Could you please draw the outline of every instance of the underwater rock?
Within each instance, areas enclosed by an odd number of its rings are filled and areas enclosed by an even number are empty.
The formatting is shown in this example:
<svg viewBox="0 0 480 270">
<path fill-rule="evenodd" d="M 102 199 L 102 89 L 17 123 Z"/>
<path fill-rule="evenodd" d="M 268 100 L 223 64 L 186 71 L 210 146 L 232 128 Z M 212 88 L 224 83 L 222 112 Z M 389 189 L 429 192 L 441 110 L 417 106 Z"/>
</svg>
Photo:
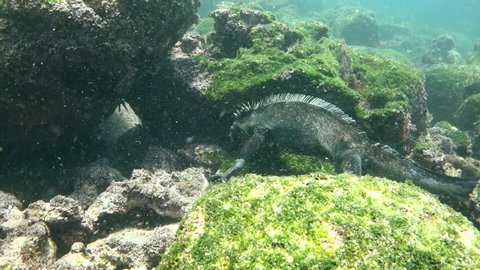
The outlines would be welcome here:
<svg viewBox="0 0 480 270">
<path fill-rule="evenodd" d="M 427 103 L 429 111 L 432 114 L 434 122 L 445 121 L 457 125 L 454 117 L 455 113 L 464 101 L 465 97 L 464 96 L 465 89 L 472 85 L 474 83 L 480 81 L 480 67 L 471 65 L 464 65 L 460 66 L 439 66 L 426 70 L 425 75 L 426 84 L 425 86 L 428 96 Z"/>
<path fill-rule="evenodd" d="M 196 198 L 200 196 L 208 184 L 202 169 L 190 168 L 183 171 L 168 173 L 162 170 L 151 172 L 144 170 L 136 170 L 130 180 L 125 180 L 119 172 L 109 167 L 103 162 L 97 162 L 80 169 L 75 181 L 76 191 L 70 195 L 80 200 L 58 195 L 47 202 L 40 200 L 29 204 L 25 210 L 21 210 L 22 204 L 12 195 L 0 191 L 0 269 L 115 269 L 126 264 L 135 269 L 148 269 L 156 265 L 167 244 L 173 237 L 177 226 L 173 223 L 180 219 Z M 82 207 L 89 207 L 85 212 Z M 83 243 L 88 244 L 85 248 Z"/>
<path fill-rule="evenodd" d="M 454 117 L 456 125 L 460 128 L 464 130 L 474 130 L 476 122 L 480 121 L 480 93 L 467 97 L 460 106 L 455 113 Z"/>
<path fill-rule="evenodd" d="M 145 169 L 153 172 L 157 170 L 163 170 L 169 172 L 178 171 L 187 167 L 185 162 L 182 157 L 171 151 L 165 148 L 158 146 L 150 146 L 147 150 L 139 168 Z"/>
<path fill-rule="evenodd" d="M 206 52 L 205 43 L 205 37 L 194 33 L 187 33 L 172 49 L 169 56 L 169 60 L 172 66 L 172 69 L 176 78 L 180 80 L 187 78 L 191 79 L 184 82 L 195 92 L 201 93 L 205 92 L 211 80 L 208 72 L 200 70 L 197 62 L 194 58 L 199 57 Z"/>
<path fill-rule="evenodd" d="M 73 176 L 74 190 L 68 197 L 76 200 L 83 209 L 87 209 L 89 207 L 99 194 L 106 190 L 109 185 L 113 182 L 119 182 L 127 179 L 117 170 L 107 165 L 105 160 L 101 160 L 79 169 L 78 172 Z"/>
<path fill-rule="evenodd" d="M 94 231 L 101 230 L 110 229 L 108 219 L 115 219 L 118 226 L 123 226 L 117 221 L 120 220 L 119 215 L 127 215 L 130 210 L 143 209 L 154 211 L 159 217 L 168 218 L 176 220 L 180 219 L 189 208 L 195 199 L 199 197 L 208 184 L 207 180 L 202 169 L 194 168 L 189 168 L 180 172 L 168 173 L 162 170 L 158 170 L 154 172 L 150 172 L 146 170 L 134 170 L 131 179 L 120 182 L 114 182 L 107 188 L 105 192 L 101 193 L 86 211 L 84 221 L 87 226 Z M 123 222 L 129 222 L 124 219 Z"/>
<path fill-rule="evenodd" d="M 437 127 L 439 126 L 435 126 L 428 129 L 430 136 L 431 141 L 440 148 L 441 152 L 445 154 L 454 154 L 455 152 L 455 146 L 453 140 L 447 136 L 447 130 L 443 128 Z"/>
<path fill-rule="evenodd" d="M 329 24 L 332 28 L 333 32 L 337 34 L 339 37 L 344 38 L 348 45 L 356 45 L 372 47 L 376 47 L 380 44 L 378 23 L 373 12 L 355 7 L 345 7 L 334 12 L 329 17 Z"/>
<path fill-rule="evenodd" d="M 57 270 L 94 270 L 98 269 L 94 263 L 89 260 L 85 254 L 85 246 L 82 242 L 77 242 L 72 245 L 70 252 L 55 262 L 54 269 Z"/>
<path fill-rule="evenodd" d="M 59 195 L 57 195 L 48 202 L 38 201 L 30 204 L 24 211 L 25 218 L 30 224 L 40 223 L 38 222 L 44 223 L 48 226 L 52 240 L 55 242 L 58 254 L 64 254 L 72 244 L 80 239 L 88 240 L 89 231 L 82 227 L 82 222 L 84 215 L 84 211 L 77 201 L 73 199 Z"/>
<path fill-rule="evenodd" d="M 401 184 L 384 179 L 367 176 L 361 177 L 344 174 L 335 176 L 320 174 L 312 174 L 298 177 L 263 177 L 255 175 L 247 175 L 213 187 L 195 205 L 186 215 L 179 228 L 176 241 L 172 244 L 156 269 L 225 268 L 253 269 L 257 268 L 272 269 L 312 269 L 316 268 L 375 269 L 401 268 L 410 269 L 452 268 L 460 266 L 467 268 L 476 268 L 480 259 L 480 233 L 467 219 L 443 204 L 436 198 L 415 186 L 405 183 Z"/>
<path fill-rule="evenodd" d="M 210 35 L 209 38 L 215 46 L 212 50 L 212 54 L 218 57 L 222 57 L 235 58 L 238 48 L 247 48 L 253 45 L 251 33 L 257 25 L 267 24 L 271 23 L 273 19 L 272 15 L 269 16 L 265 13 L 261 11 L 250 9 L 242 9 L 238 10 L 225 8 L 221 8 L 214 11 L 209 14 L 215 20 L 215 32 Z"/>
<path fill-rule="evenodd" d="M 199 144 L 188 144 L 181 150 L 181 154 L 185 156 L 190 162 L 194 167 L 199 167 L 211 169 L 215 172 L 218 168 L 220 163 L 225 160 L 227 156 L 225 151 L 221 147 L 217 145 Z"/>
<path fill-rule="evenodd" d="M 47 225 L 41 222 L 16 228 L 15 233 L 10 233 L 0 241 L 0 269 L 51 269 L 51 267 L 55 261 L 56 247 L 50 236 L 50 231 Z"/>
<path fill-rule="evenodd" d="M 465 99 L 471 96 L 476 94 L 480 94 L 480 81 L 477 81 L 469 85 L 464 88 L 463 96 Z"/>
<path fill-rule="evenodd" d="M 463 158 L 465 157 L 461 157 L 454 155 L 446 155 L 445 157 L 445 161 L 452 165 L 455 168 L 461 171 L 461 175 L 458 176 L 465 178 L 466 179 L 480 179 L 480 161 L 476 159 L 469 157 Z"/>
<path fill-rule="evenodd" d="M 472 158 L 472 145 L 470 136 L 451 125 L 447 122 L 442 121 L 436 123 L 435 126 L 428 129 L 428 136 L 423 137 L 417 142 L 413 153 L 413 157 L 417 163 L 432 171 L 442 174 L 459 177 L 466 179 L 476 179 L 480 178 L 480 161 Z"/>
<path fill-rule="evenodd" d="M 456 154 L 462 156 L 467 156 L 471 154 L 470 145 L 470 139 L 468 135 L 464 132 L 460 130 L 456 127 L 445 121 L 441 121 L 436 123 L 435 122 L 435 127 L 437 127 L 441 129 L 443 129 L 444 133 L 442 134 L 444 135 L 452 140 L 453 146 L 454 149 Z"/>
<path fill-rule="evenodd" d="M 3 26 L 0 32 L 0 93 L 0 114 L 3 120 L 0 124 L 0 143 L 3 150 L 2 156 L 8 156 L 2 164 L 13 162 L 10 155 L 21 159 L 30 154 L 33 149 L 41 156 L 50 157 L 67 145 L 69 149 L 80 144 L 89 137 L 102 119 L 112 113 L 118 104 L 124 99 L 131 89 L 137 73 L 147 68 L 156 60 L 161 60 L 164 55 L 197 19 L 195 12 L 199 4 L 197 0 L 141 1 L 100 0 L 88 1 L 59 0 L 55 1 L 34 0 L 30 1 L 16 0 L 5 0 L 3 5 L 0 17 Z"/>
<path fill-rule="evenodd" d="M 429 65 L 444 64 L 449 64 L 456 65 L 460 64 L 462 60 L 461 55 L 456 49 L 454 37 L 448 34 L 444 34 L 435 38 L 432 42 L 431 48 L 422 56 L 422 63 Z"/>
<path fill-rule="evenodd" d="M 450 165 L 445 164 L 445 154 L 441 151 L 441 147 L 435 143 L 444 138 L 435 134 L 434 137 L 430 136 L 422 136 L 416 143 L 412 153 L 412 157 L 414 161 L 422 167 L 428 170 L 442 175 L 446 174 L 446 170 Z M 447 141 L 450 138 L 446 138 Z"/>
<path fill-rule="evenodd" d="M 126 229 L 111 234 L 106 238 L 98 240 L 86 246 L 85 253 L 90 260 L 100 269 L 111 270 L 115 270 L 120 268 L 125 269 L 151 269 L 160 261 L 160 255 L 164 253 L 167 245 L 173 240 L 178 226 L 177 224 L 172 224 L 155 228 L 151 230 L 133 229 Z"/>
<path fill-rule="evenodd" d="M 477 188 L 473 191 L 468 200 L 468 207 L 469 205 L 468 211 L 470 218 L 474 220 L 475 224 L 479 225 L 480 223 L 480 188 L 478 185 Z"/>
<path fill-rule="evenodd" d="M 0 209 L 3 210 L 7 210 L 13 208 L 22 208 L 22 204 L 14 195 L 0 191 Z"/>
<path fill-rule="evenodd" d="M 24 215 L 22 211 L 22 204 L 14 195 L 0 191 L 0 239 L 3 239 L 6 234 L 12 232 L 16 229 L 22 227 L 26 221 L 24 219 Z"/>
<path fill-rule="evenodd" d="M 32 203 L 26 208 L 24 212 L 26 217 L 29 221 L 34 223 L 39 222 L 43 222 L 50 226 L 57 226 L 59 227 L 64 226 L 70 223 L 79 223 L 82 219 L 83 211 L 79 204 L 76 200 L 66 197 L 59 195 L 57 195 L 48 202 L 40 201 Z"/>
</svg>

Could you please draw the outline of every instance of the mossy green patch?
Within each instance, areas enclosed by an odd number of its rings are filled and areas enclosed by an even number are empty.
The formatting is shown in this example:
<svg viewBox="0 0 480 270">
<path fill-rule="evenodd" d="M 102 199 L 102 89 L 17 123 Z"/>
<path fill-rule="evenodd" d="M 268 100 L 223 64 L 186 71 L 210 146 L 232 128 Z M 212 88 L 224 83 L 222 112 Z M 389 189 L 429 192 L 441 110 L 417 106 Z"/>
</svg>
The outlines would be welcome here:
<svg viewBox="0 0 480 270">
<path fill-rule="evenodd" d="M 318 172 L 330 173 L 334 173 L 334 165 L 332 161 L 325 158 L 309 155 L 285 152 L 280 155 L 280 161 L 282 164 L 281 172 L 282 171 L 284 175 L 297 175 Z"/>
<path fill-rule="evenodd" d="M 263 175 L 298 175 L 302 174 L 323 172 L 324 173 L 334 173 L 335 169 L 332 161 L 324 156 L 298 153 L 294 153 L 285 149 L 281 150 L 279 149 L 266 147 L 259 150 L 259 152 L 247 162 L 245 166 L 237 175 L 248 173 L 255 173 Z M 235 157 L 221 152 L 212 152 L 205 156 L 214 167 L 223 172 L 230 168 L 235 162 Z"/>
<path fill-rule="evenodd" d="M 480 265 L 480 234 L 464 217 L 442 204 L 437 199 L 416 187 L 409 184 L 401 184 L 384 179 L 365 176 L 313 174 L 299 177 L 263 177 L 251 175 L 233 179 L 229 182 L 211 187 L 205 196 L 199 199 L 183 220 L 177 233 L 177 240 L 169 248 L 157 269 L 478 269 Z"/>
<path fill-rule="evenodd" d="M 438 148 L 432 141 L 428 140 L 420 140 L 415 144 L 414 151 L 415 152 L 420 153 L 420 154 L 424 151 L 432 149 L 437 149 L 438 151 Z"/>
<path fill-rule="evenodd" d="M 204 64 L 214 76 L 206 96 L 223 104 L 237 104 L 254 99 L 258 99 L 267 95 L 279 92 L 302 92 L 308 89 L 312 95 L 316 95 L 315 91 L 321 90 L 322 93 L 330 92 L 341 103 L 353 108 L 361 96 L 354 90 L 350 89 L 340 77 L 340 65 L 335 57 L 341 42 L 329 39 L 323 38 L 317 42 L 310 40 L 297 43 L 287 51 L 275 46 L 267 46 L 255 45 L 260 41 L 254 40 L 253 48 L 243 48 L 239 50 L 235 59 L 224 59 L 211 61 Z M 290 82 L 281 82 L 290 80 Z"/>
<path fill-rule="evenodd" d="M 383 57 L 375 55 L 359 50 L 354 50 L 352 55 L 353 59 L 353 68 L 359 78 L 362 81 L 364 88 L 359 92 L 371 102 L 372 112 L 381 109 L 392 110 L 396 110 L 408 108 L 410 101 L 417 97 L 416 86 L 420 85 L 422 81 L 422 74 L 408 65 L 393 61 Z"/>
</svg>

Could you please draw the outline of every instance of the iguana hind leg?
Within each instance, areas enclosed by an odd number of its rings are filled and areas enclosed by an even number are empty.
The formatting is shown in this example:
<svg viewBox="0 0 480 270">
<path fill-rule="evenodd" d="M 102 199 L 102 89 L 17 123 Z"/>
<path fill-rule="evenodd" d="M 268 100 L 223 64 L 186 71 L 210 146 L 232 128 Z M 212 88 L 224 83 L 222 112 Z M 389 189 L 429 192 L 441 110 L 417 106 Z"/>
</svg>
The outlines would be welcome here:
<svg viewBox="0 0 480 270">
<path fill-rule="evenodd" d="M 340 172 L 347 172 L 352 173 L 356 175 L 362 175 L 362 161 L 361 157 L 358 153 L 357 151 L 352 150 L 348 150 L 344 152 L 337 158 L 337 170 Z"/>
</svg>

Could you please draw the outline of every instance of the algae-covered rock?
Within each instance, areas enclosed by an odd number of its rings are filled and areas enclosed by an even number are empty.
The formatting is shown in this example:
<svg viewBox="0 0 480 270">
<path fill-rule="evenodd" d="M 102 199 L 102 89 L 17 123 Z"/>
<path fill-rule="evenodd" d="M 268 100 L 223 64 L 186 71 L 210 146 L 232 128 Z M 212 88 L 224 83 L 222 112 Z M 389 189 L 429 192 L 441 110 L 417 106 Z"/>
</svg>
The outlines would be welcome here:
<svg viewBox="0 0 480 270">
<path fill-rule="evenodd" d="M 480 67 L 471 65 L 465 65 L 463 66 L 442 66 L 427 70 L 425 75 L 426 79 L 426 89 L 428 96 L 427 104 L 430 112 L 432 113 L 434 121 L 446 121 L 456 124 L 454 117 L 456 111 L 464 101 L 465 88 L 480 80 Z"/>
<path fill-rule="evenodd" d="M 461 56 L 455 47 L 456 47 L 454 37 L 448 34 L 442 34 L 434 39 L 430 48 L 422 57 L 422 63 L 429 65 L 440 64 L 460 64 L 461 60 Z"/>
<path fill-rule="evenodd" d="M 363 120 L 366 124 L 369 135 L 372 139 L 393 145 L 404 144 L 417 137 L 425 131 L 427 127 L 427 112 L 425 98 L 425 89 L 423 83 L 422 77 L 418 71 L 405 64 L 359 50 L 354 50 L 353 57 L 353 70 L 355 79 L 351 87 L 355 88 L 362 95 L 362 99 L 356 107 L 356 117 Z"/>
<path fill-rule="evenodd" d="M 378 23 L 373 12 L 357 7 L 344 7 L 337 10 L 330 15 L 329 24 L 332 25 L 333 30 L 339 37 L 344 38 L 348 45 L 358 45 L 376 47 L 380 44 Z"/>
<path fill-rule="evenodd" d="M 446 136 L 452 140 L 455 150 L 458 154 L 463 156 L 467 155 L 470 142 L 469 137 L 463 132 L 454 126 L 453 126 L 449 123 L 445 121 L 441 121 L 436 123 L 435 126 L 441 128 L 446 131 Z"/>
<path fill-rule="evenodd" d="M 169 249 L 157 269 L 450 269 L 478 269 L 480 265 L 480 234 L 464 217 L 443 205 L 434 197 L 409 184 L 399 184 L 385 179 L 369 177 L 358 177 L 346 174 L 335 176 L 313 174 L 308 176 L 288 177 L 262 177 L 250 175 L 211 188 L 209 192 L 198 201 L 182 222 L 177 233 L 177 240 Z"/>
<path fill-rule="evenodd" d="M 464 101 L 457 110 L 454 117 L 456 124 L 461 128 L 465 130 L 474 130 L 474 123 L 480 120 L 480 93 L 471 96 L 464 100 Z"/>
</svg>

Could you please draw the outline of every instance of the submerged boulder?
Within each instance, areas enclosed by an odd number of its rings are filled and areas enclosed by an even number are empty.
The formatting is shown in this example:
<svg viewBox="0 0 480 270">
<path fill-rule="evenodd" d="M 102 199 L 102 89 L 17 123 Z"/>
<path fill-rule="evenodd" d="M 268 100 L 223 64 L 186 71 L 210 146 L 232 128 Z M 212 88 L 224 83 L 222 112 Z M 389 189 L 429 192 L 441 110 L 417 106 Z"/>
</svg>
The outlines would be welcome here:
<svg viewBox="0 0 480 270">
<path fill-rule="evenodd" d="M 333 29 L 334 33 L 345 40 L 348 45 L 358 45 L 372 47 L 377 47 L 380 43 L 380 32 L 378 23 L 373 12 L 356 7 L 347 7 L 334 11 L 330 16 L 329 22 Z"/>
<path fill-rule="evenodd" d="M 115 228 L 122 228 L 143 222 L 149 223 L 146 217 L 150 216 L 150 218 L 154 224 L 167 220 L 176 220 L 180 219 L 208 185 L 207 181 L 202 170 L 197 168 L 190 168 L 180 172 L 167 173 L 165 170 L 157 170 L 153 173 L 146 170 L 135 170 L 132 175 L 131 179 L 119 182 L 112 182 L 110 186 L 96 198 L 85 212 L 84 222 L 86 226 L 95 231 L 109 231 Z M 120 217 L 129 215 L 133 218 L 122 218 L 122 222 L 116 221 Z"/>
<path fill-rule="evenodd" d="M 461 66 L 440 66 L 427 70 L 425 75 L 426 81 L 426 89 L 428 96 L 427 103 L 429 111 L 432 115 L 435 122 L 440 121 L 446 121 L 455 125 L 456 125 L 455 117 L 455 113 L 461 105 L 466 97 L 465 94 L 470 91 L 471 85 L 480 80 L 480 67 L 471 65 L 463 65 Z"/>
<path fill-rule="evenodd" d="M 473 269 L 480 266 L 480 233 L 462 216 L 440 202 L 434 197 L 411 184 L 402 184 L 379 178 L 354 176 L 345 174 L 334 176 L 314 174 L 308 176 L 288 177 L 264 177 L 249 175 L 212 187 L 204 197 L 200 198 L 182 222 L 177 233 L 177 240 L 169 248 L 157 269 L 227 268 L 250 269 L 270 269 L 355 268 L 382 269 L 399 268 L 412 269 L 455 268 L 460 266 L 466 269 Z"/>
<path fill-rule="evenodd" d="M 460 106 L 455 113 L 454 119 L 458 126 L 465 130 L 474 130 L 476 122 L 477 124 L 480 120 L 480 93 L 467 97 Z"/>
<path fill-rule="evenodd" d="M 450 64 L 457 65 L 461 63 L 461 54 L 457 51 L 455 43 L 454 37 L 448 34 L 444 34 L 437 37 L 433 40 L 430 48 L 422 57 L 422 63 L 429 65 L 442 64 Z"/>
<path fill-rule="evenodd" d="M 167 244 L 173 240 L 178 227 L 177 223 L 172 225 L 160 226 L 151 230 L 137 229 L 126 229 L 111 234 L 106 238 L 100 239 L 87 245 L 85 249 L 85 253 L 98 269 L 113 270 L 120 269 L 152 269 L 158 262 L 160 258 L 159 254 L 164 254 Z"/>
</svg>

